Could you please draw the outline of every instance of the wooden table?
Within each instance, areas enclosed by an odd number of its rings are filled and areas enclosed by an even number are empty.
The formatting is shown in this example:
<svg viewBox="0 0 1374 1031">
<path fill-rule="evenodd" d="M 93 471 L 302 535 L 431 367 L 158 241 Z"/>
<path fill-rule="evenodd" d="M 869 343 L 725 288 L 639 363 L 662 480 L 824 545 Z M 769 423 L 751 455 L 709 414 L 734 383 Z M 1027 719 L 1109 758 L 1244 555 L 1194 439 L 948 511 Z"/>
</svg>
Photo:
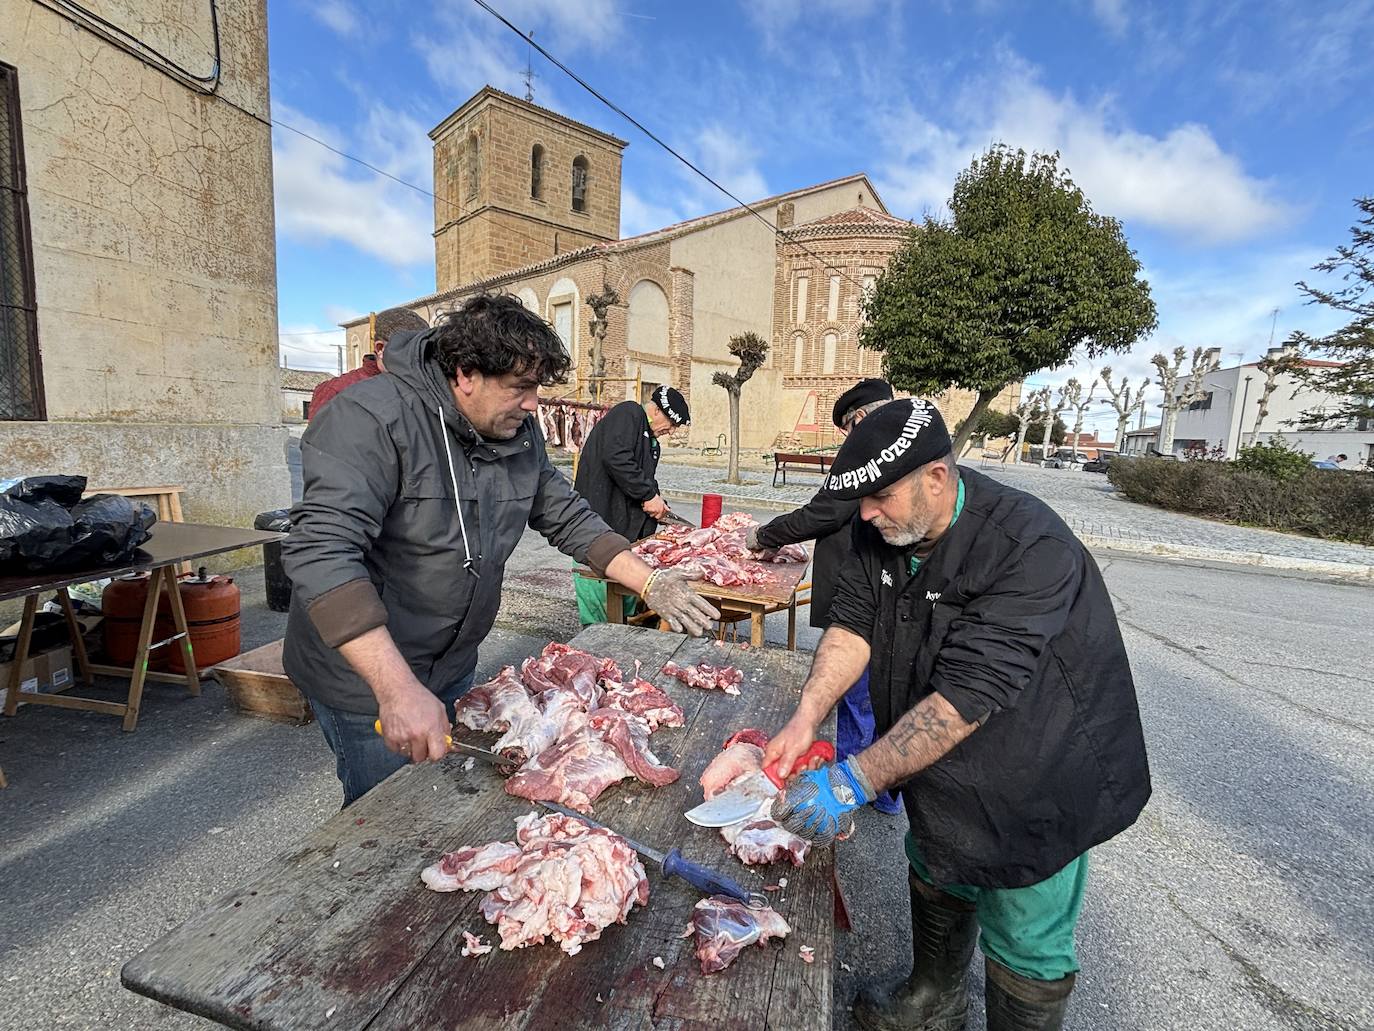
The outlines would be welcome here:
<svg viewBox="0 0 1374 1031">
<path fill-rule="evenodd" d="M 777 650 L 755 651 L 640 628 L 602 624 L 585 629 L 572 644 L 616 659 L 628 674 L 638 657 L 642 675 L 661 686 L 685 709 L 686 728 L 658 730 L 650 740 L 657 756 L 683 774 L 676 783 L 657 790 L 631 780 L 611 787 L 597 800 L 593 817 L 655 848 L 680 847 L 688 858 L 709 863 L 756 888 L 788 876 L 788 888 L 770 895 L 793 930 L 785 942 L 747 948 L 728 970 L 707 977 L 700 972 L 692 940 L 679 938 L 700 896 L 682 881 L 668 881 L 646 860 L 651 900 L 570 958 L 551 943 L 477 957 L 461 957 L 464 930 L 499 941 L 478 910 L 484 892 L 435 893 L 421 885 L 420 870 L 460 845 L 512 839 L 515 818 L 539 806 L 505 794 L 499 776 L 480 760 L 468 771 L 460 754 L 431 765 L 408 766 L 123 966 L 124 986 L 173 1006 L 243 1029 L 417 1029 L 670 1028 L 693 1031 L 830 1028 L 834 922 L 833 849 L 813 850 L 804 867 L 745 868 L 727 854 L 718 832 L 689 824 L 681 814 L 702 799 L 697 777 L 730 733 L 747 725 L 773 731 L 790 715 L 806 672 L 806 656 Z M 735 664 L 747 674 L 740 697 L 692 689 L 658 672 L 669 657 L 682 664 L 708 658 Z M 816 949 L 813 966 L 798 958 L 800 944 Z"/>
<path fill-rule="evenodd" d="M 130 677 L 129 692 L 124 703 L 63 694 L 23 694 L 23 703 L 95 711 L 123 717 L 123 730 L 132 732 L 136 727 L 144 684 L 149 680 L 184 684 L 191 695 L 200 695 L 200 681 L 193 657 L 180 591 L 176 589 L 176 566 L 183 562 L 282 539 L 282 534 L 224 526 L 181 523 L 158 523 L 151 529 L 152 536 L 129 562 L 118 565 L 56 573 L 25 574 L 0 577 L 0 601 L 21 597 L 25 598 L 13 666 L 3 711 L 5 716 L 13 717 L 21 700 L 19 689 L 21 668 L 27 656 L 40 595 L 50 591 L 55 592 L 68 626 L 79 681 L 89 687 L 95 674 Z M 141 616 L 140 633 L 132 668 L 90 663 L 67 588 L 73 585 L 140 571 L 150 571 L 149 593 Z M 185 673 L 175 674 L 148 671 L 148 655 L 153 649 L 179 643 L 185 657 Z M 159 596 L 166 586 L 176 634 L 162 641 L 152 641 Z"/>
<path fill-rule="evenodd" d="M 722 587 L 703 581 L 691 581 L 691 585 L 698 594 L 712 602 L 724 615 L 728 612 L 741 613 L 750 619 L 750 645 L 757 648 L 764 645 L 765 615 L 786 610 L 788 617 L 787 649 L 796 649 L 796 599 L 797 589 L 809 565 L 809 560 L 784 563 L 766 563 L 770 572 L 775 572 L 779 579 L 777 584 Z M 623 599 L 637 597 L 632 591 L 615 581 L 599 576 L 590 569 L 579 567 L 574 572 L 583 577 L 602 580 L 606 584 L 608 621 L 617 624 L 625 623 Z"/>
</svg>

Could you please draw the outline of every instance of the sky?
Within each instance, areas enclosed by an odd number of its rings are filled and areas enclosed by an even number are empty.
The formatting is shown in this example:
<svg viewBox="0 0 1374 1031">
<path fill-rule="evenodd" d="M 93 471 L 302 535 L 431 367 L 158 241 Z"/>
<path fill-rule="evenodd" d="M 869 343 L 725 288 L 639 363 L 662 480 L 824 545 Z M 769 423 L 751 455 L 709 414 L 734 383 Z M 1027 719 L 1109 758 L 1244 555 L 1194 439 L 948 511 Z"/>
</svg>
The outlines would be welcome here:
<svg viewBox="0 0 1374 1031">
<path fill-rule="evenodd" d="M 750 201 L 860 171 L 868 173 L 889 211 L 905 219 L 942 214 L 957 173 L 992 143 L 1056 152 L 1097 211 L 1120 220 L 1159 307 L 1159 330 L 1108 364 L 1136 384 L 1153 372 L 1149 356 L 1176 348 L 1221 347 L 1224 366 L 1255 359 L 1296 329 L 1322 334 L 1342 323 L 1334 313 L 1307 305 L 1294 284 L 1349 237 L 1357 197 L 1374 193 L 1374 64 L 1374 0 L 1189 0 L 1148 4 L 1121 0 L 886 2 L 879 0 L 697 0 L 489 0 L 573 70 L 738 196 Z M 535 102 L 630 141 L 624 156 L 621 231 L 625 237 L 734 204 L 541 57 L 472 0 L 276 0 L 268 5 L 282 357 L 291 367 L 329 369 L 337 363 L 338 321 L 433 292 L 431 129 L 486 83 L 522 97 L 531 61 Z M 1105 362 L 1083 362 L 1031 376 L 1028 386 L 1091 379 Z M 1114 429 L 1112 409 L 1094 404 L 1084 428 Z M 333 152 L 283 126 L 325 141 Z"/>
</svg>

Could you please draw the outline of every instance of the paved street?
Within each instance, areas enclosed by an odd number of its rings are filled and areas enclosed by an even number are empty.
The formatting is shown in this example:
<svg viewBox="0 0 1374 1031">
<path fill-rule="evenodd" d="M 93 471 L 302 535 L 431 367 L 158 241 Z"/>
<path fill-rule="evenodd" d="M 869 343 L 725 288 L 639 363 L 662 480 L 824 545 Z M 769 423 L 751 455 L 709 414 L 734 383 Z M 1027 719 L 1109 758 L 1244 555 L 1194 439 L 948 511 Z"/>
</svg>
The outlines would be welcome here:
<svg viewBox="0 0 1374 1031">
<path fill-rule="evenodd" d="M 1139 1028 L 1280 1031 L 1351 1030 L 1374 1025 L 1374 904 L 1367 886 L 1374 843 L 1374 636 L 1356 613 L 1369 610 L 1370 589 L 1314 579 L 1103 555 L 1101 562 L 1118 607 L 1139 684 L 1156 792 L 1140 824 L 1097 851 L 1080 936 L 1083 971 L 1069 1026 L 1113 1031 Z M 117 971 L 129 957 L 329 816 L 340 797 L 317 727 L 290 727 L 234 715 L 215 684 L 197 701 L 166 685 L 150 688 L 138 732 L 125 736 L 114 719 L 89 713 L 27 709 L 0 725 L 0 757 L 13 785 L 0 795 L 0 990 L 0 1028 L 190 1028 L 211 1026 L 123 991 Z M 868 813 L 839 858 L 858 932 L 839 936 L 835 1026 L 848 1027 L 846 1007 L 860 978 L 902 974 L 909 960 L 900 841 L 905 819 Z M 498 629 L 482 651 L 483 672 L 576 630 L 565 563 L 529 534 L 514 559 Z M 284 619 L 264 609 L 260 573 L 244 575 L 246 648 L 279 636 Z M 783 633 L 774 616 L 770 641 Z"/>
</svg>

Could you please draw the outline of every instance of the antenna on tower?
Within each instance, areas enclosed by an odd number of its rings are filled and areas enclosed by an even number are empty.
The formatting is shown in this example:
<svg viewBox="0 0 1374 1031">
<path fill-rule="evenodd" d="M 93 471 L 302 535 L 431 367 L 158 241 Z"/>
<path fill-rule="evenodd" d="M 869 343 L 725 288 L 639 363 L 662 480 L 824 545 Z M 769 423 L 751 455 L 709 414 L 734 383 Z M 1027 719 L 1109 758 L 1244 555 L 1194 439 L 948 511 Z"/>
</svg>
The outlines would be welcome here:
<svg viewBox="0 0 1374 1031">
<path fill-rule="evenodd" d="M 533 102 L 534 97 L 533 86 L 532 57 L 532 39 L 534 34 L 532 30 L 528 35 L 530 42 L 527 42 L 527 68 L 525 78 L 525 84 L 526 90 L 524 99 L 528 102 Z"/>
</svg>

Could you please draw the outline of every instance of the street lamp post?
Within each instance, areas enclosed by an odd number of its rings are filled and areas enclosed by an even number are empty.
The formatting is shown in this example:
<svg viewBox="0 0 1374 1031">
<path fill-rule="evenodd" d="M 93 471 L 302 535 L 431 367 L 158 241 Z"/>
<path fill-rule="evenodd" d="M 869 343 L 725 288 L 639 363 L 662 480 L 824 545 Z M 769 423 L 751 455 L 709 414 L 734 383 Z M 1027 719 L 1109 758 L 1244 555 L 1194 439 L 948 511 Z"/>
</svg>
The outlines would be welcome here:
<svg viewBox="0 0 1374 1031">
<path fill-rule="evenodd" d="M 1249 387 L 1253 377 L 1249 375 L 1244 377 L 1244 385 L 1242 399 L 1237 427 L 1237 441 L 1238 449 L 1241 441 L 1244 437 L 1243 425 Z"/>
</svg>

